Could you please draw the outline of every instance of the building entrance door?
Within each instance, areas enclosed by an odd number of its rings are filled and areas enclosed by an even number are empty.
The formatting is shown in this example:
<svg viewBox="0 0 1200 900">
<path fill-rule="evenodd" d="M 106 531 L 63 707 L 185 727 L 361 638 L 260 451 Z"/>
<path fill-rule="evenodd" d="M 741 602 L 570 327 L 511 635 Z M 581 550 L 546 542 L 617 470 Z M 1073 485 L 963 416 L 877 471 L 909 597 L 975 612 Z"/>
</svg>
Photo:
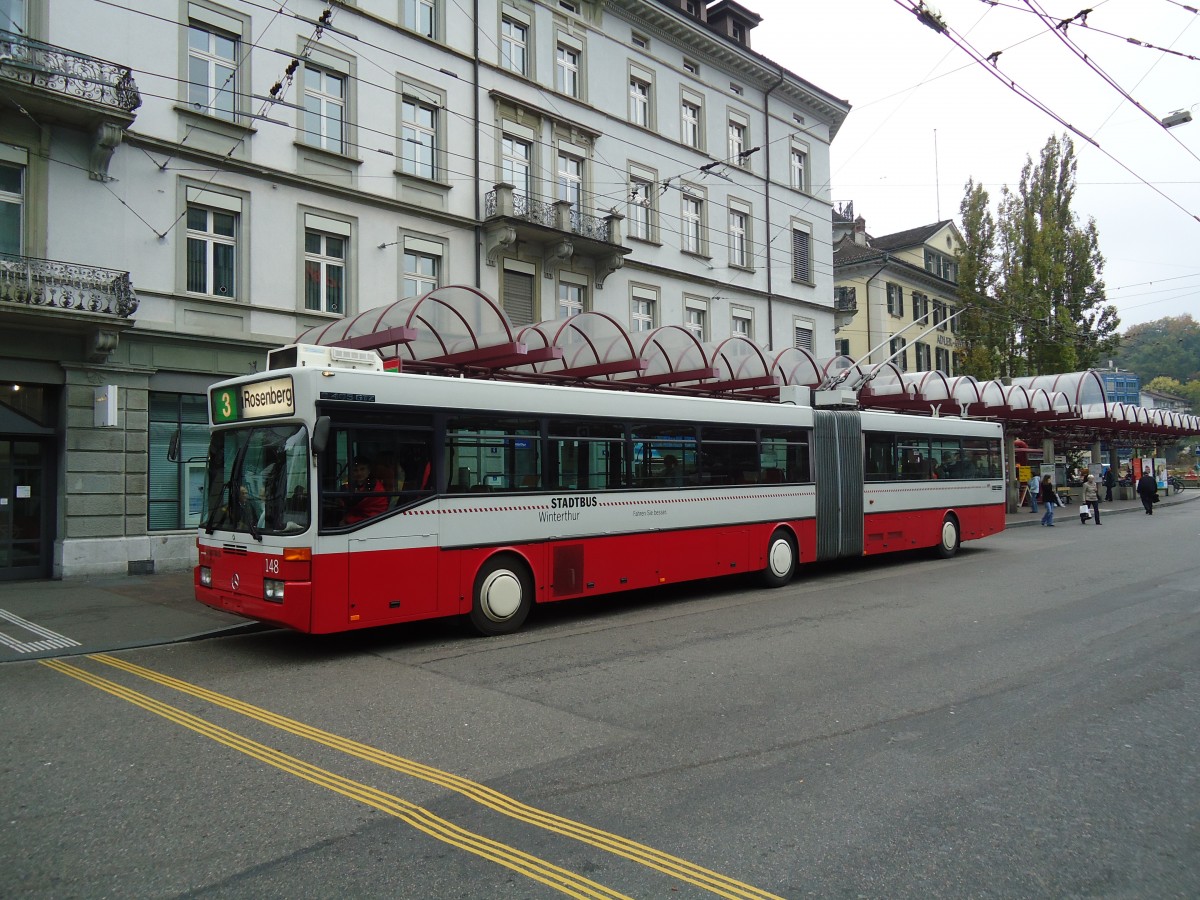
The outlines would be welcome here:
<svg viewBox="0 0 1200 900">
<path fill-rule="evenodd" d="M 14 439 L 0 438 L 0 581 L 50 577 L 52 560 L 51 523 L 53 515 L 53 502 L 50 494 L 52 482 L 50 465 L 52 442 L 33 439 Z"/>
</svg>

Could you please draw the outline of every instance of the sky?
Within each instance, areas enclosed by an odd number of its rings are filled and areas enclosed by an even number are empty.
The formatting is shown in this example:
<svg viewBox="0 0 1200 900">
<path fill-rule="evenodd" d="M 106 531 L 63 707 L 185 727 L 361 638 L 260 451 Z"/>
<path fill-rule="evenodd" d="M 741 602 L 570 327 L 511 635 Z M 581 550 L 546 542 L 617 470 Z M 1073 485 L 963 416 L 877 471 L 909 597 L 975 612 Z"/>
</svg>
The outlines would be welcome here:
<svg viewBox="0 0 1200 900">
<path fill-rule="evenodd" d="M 1036 162 L 1049 137 L 1070 133 L 1078 162 L 1072 208 L 1081 223 L 1096 220 L 1108 299 L 1118 309 L 1121 332 L 1130 326 L 1187 313 L 1200 321 L 1200 16 L 1185 6 L 1200 7 L 1197 0 L 941 0 L 925 4 L 939 13 L 954 40 L 926 26 L 909 10 L 917 0 L 742 0 L 764 20 L 750 35 L 752 47 L 853 108 L 832 144 L 830 196 L 835 203 L 851 201 L 872 235 L 885 235 L 945 219 L 960 221 L 959 208 L 968 178 L 986 187 L 994 209 L 1003 185 L 1015 190 L 1028 156 Z M 1167 129 L 1158 120 L 1178 109 L 1190 109 L 1194 121 Z M 1064 31 L 1049 27 L 1035 10 L 1057 23 L 1089 8 L 1085 24 L 1069 24 Z M 972 48 L 981 59 L 1000 51 L 994 66 L 972 59 Z M 1072 134 L 1050 112 L 1082 133 Z M 1013 84 L 1045 109 L 1015 93 Z M 1064 36 L 1094 68 L 1059 38 Z"/>
</svg>

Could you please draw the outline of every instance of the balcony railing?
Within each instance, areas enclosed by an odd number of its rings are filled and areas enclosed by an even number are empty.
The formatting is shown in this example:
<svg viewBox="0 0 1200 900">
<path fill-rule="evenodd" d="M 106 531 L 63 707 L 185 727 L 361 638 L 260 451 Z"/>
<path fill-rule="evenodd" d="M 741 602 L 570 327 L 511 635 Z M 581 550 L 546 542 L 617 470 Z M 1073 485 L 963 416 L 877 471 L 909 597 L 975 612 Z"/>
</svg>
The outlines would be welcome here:
<svg viewBox="0 0 1200 900">
<path fill-rule="evenodd" d="M 104 314 L 128 319 L 137 311 L 138 303 L 128 272 L 67 262 L 26 257 L 0 255 L 0 301 L 36 307 Z"/>
<path fill-rule="evenodd" d="M 97 103 L 131 114 L 142 102 L 130 68 L 34 40 L 22 35 L 0 30 L 0 79 L 13 80 L 69 97 Z"/>
<path fill-rule="evenodd" d="M 834 307 L 836 311 L 843 312 L 849 312 L 856 311 L 856 287 L 835 287 L 835 302 Z"/>
<path fill-rule="evenodd" d="M 611 242 L 610 219 L 583 214 L 565 201 L 545 202 L 515 191 L 511 192 L 511 213 L 503 209 L 504 204 L 499 191 L 494 190 L 485 194 L 485 218 L 508 215 L 521 220 L 561 230 L 602 242 Z M 564 217 L 560 211 L 567 213 Z"/>
</svg>

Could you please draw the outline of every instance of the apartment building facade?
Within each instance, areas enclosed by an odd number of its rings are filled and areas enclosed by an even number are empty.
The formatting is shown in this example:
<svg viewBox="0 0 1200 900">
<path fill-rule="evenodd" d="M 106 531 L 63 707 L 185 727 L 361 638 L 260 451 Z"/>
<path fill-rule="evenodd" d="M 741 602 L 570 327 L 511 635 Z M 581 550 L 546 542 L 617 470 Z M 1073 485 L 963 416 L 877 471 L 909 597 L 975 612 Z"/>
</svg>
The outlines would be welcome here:
<svg viewBox="0 0 1200 900">
<path fill-rule="evenodd" d="M 449 284 L 471 284 L 493 295 L 516 325 L 592 310 L 607 313 L 633 332 L 679 324 L 706 342 L 738 334 L 770 348 L 801 344 L 832 355 L 833 292 L 828 148 L 850 107 L 750 48 L 757 14 L 728 0 L 706 5 L 675 0 L 363 0 L 329 5 L 303 0 L 278 9 L 242 0 L 71 4 L 47 0 L 5 0 L 0 28 L 0 149 L 0 455 L 0 579 L 168 570 L 192 565 L 207 431 L 205 391 L 212 382 L 263 367 L 266 353 L 309 328 Z"/>
<path fill-rule="evenodd" d="M 958 348 L 954 317 L 957 308 L 957 256 L 962 246 L 962 236 L 954 222 L 946 220 L 879 237 L 868 235 L 864 218 L 854 215 L 852 205 L 833 212 L 835 291 L 839 304 L 856 311 L 849 323 L 839 328 L 835 338 L 836 351 L 855 360 L 873 363 L 892 362 L 903 372 L 939 371 L 948 376 L 958 375 L 956 355 Z"/>
</svg>

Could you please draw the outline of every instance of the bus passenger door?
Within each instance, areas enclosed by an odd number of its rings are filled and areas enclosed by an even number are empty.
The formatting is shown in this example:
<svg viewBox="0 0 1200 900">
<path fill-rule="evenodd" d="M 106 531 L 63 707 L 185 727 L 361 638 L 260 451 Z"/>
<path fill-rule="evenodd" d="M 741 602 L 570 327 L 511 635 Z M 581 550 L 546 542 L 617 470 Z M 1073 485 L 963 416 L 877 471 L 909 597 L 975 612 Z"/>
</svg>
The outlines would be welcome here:
<svg viewBox="0 0 1200 900">
<path fill-rule="evenodd" d="M 814 463 L 816 483 L 817 558 L 821 560 L 862 555 L 864 530 L 863 511 L 864 482 L 861 420 L 858 412 L 851 410 L 815 410 L 814 415 Z"/>
<path fill-rule="evenodd" d="M 432 533 L 349 540 L 348 562 L 348 615 L 351 625 L 380 624 L 421 619 L 438 614 L 438 534 Z"/>
</svg>

